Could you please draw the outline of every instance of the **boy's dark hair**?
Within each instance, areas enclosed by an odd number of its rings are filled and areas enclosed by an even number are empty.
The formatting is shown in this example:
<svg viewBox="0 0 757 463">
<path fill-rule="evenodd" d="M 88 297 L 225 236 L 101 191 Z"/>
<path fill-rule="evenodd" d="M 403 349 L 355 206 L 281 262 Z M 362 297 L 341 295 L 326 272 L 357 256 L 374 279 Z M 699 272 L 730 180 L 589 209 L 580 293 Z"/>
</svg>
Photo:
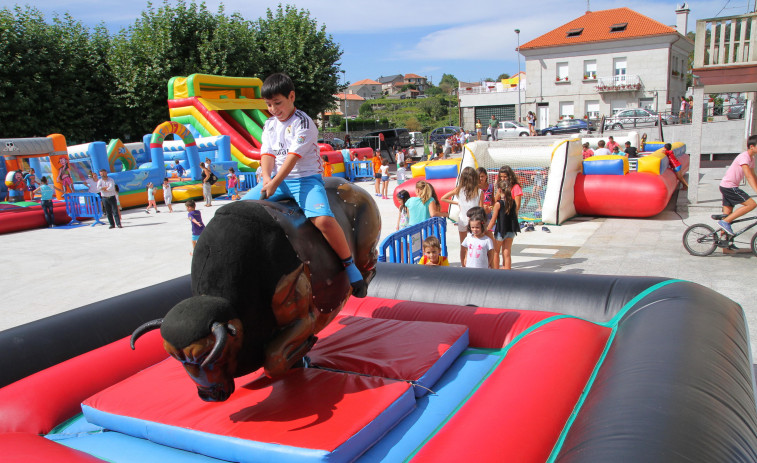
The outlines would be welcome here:
<svg viewBox="0 0 757 463">
<path fill-rule="evenodd" d="M 423 242 L 423 250 L 427 247 L 429 247 L 441 249 L 441 244 L 439 239 L 435 236 L 428 236 Z"/>
<path fill-rule="evenodd" d="M 750 136 L 747 141 L 747 148 L 750 146 L 757 146 L 757 134 Z"/>
<path fill-rule="evenodd" d="M 291 79 L 288 75 L 281 73 L 275 73 L 268 76 L 265 80 L 261 88 L 261 96 L 265 99 L 271 99 L 278 95 L 288 97 L 295 88 Z"/>
<path fill-rule="evenodd" d="M 631 146 L 631 142 L 630 141 L 626 141 L 625 144 L 625 145 L 630 146 Z"/>
<path fill-rule="evenodd" d="M 672 150 L 672 145 L 669 143 L 665 143 L 664 145 L 664 149 L 668 150 Z"/>
<path fill-rule="evenodd" d="M 167 177 L 164 177 L 164 182 L 169 180 L 168 179 Z"/>
<path fill-rule="evenodd" d="M 46 184 L 47 183 L 47 179 L 46 176 L 42 176 L 40 180 L 43 184 Z"/>
<path fill-rule="evenodd" d="M 185 202 L 186 207 L 196 208 L 196 204 L 194 200 L 192 199 L 190 199 Z"/>
<path fill-rule="evenodd" d="M 604 140 L 599 140 L 597 143 L 598 147 L 601 148 L 605 147 L 605 143 Z"/>
</svg>

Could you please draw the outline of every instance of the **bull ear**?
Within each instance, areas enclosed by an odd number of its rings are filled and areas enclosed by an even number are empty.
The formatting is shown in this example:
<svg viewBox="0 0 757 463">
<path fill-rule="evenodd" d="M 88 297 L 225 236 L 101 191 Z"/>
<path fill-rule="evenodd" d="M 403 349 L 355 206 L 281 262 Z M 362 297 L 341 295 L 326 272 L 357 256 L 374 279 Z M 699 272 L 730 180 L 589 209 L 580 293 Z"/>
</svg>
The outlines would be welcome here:
<svg viewBox="0 0 757 463">
<path fill-rule="evenodd" d="M 138 327 L 131 335 L 130 344 L 132 350 L 136 349 L 135 348 L 135 343 L 137 339 L 147 332 L 161 327 L 163 320 L 162 318 L 147 322 Z"/>
<path fill-rule="evenodd" d="M 212 326 L 212 331 L 215 336 L 215 343 L 211 351 L 200 366 L 204 368 L 208 365 L 216 361 L 221 356 L 227 340 L 227 326 L 216 321 Z"/>
</svg>

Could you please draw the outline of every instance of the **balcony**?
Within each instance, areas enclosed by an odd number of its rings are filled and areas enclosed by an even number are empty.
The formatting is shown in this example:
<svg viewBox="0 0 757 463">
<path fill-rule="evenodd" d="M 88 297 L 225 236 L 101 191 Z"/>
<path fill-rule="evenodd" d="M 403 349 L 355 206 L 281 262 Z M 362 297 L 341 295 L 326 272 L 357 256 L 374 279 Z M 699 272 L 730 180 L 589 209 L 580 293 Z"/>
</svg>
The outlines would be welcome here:
<svg viewBox="0 0 757 463">
<path fill-rule="evenodd" d="M 699 78 L 695 85 L 703 85 L 709 93 L 752 91 L 757 91 L 757 49 L 754 45 L 757 41 L 757 13 L 730 16 L 698 20 L 696 26 L 696 37 L 694 51 L 693 74 Z"/>
<path fill-rule="evenodd" d="M 598 77 L 596 89 L 598 93 L 621 92 L 633 92 L 641 90 L 641 78 L 637 75 L 616 75 L 618 76 L 602 77 Z"/>
</svg>

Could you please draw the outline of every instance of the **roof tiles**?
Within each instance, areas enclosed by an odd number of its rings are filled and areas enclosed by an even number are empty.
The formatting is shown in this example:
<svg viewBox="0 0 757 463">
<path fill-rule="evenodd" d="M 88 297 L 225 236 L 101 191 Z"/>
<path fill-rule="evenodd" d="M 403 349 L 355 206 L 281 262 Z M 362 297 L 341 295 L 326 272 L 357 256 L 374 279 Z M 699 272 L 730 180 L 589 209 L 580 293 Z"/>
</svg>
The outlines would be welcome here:
<svg viewBox="0 0 757 463">
<path fill-rule="evenodd" d="M 655 36 L 677 34 L 674 28 L 667 26 L 628 8 L 627 7 L 590 12 L 520 46 L 521 50 L 569 45 Z M 616 32 L 610 32 L 612 25 L 628 23 L 624 30 Z M 568 36 L 568 31 L 575 31 L 573 36 Z M 578 29 L 584 29 L 578 34 L 574 34 Z"/>
</svg>

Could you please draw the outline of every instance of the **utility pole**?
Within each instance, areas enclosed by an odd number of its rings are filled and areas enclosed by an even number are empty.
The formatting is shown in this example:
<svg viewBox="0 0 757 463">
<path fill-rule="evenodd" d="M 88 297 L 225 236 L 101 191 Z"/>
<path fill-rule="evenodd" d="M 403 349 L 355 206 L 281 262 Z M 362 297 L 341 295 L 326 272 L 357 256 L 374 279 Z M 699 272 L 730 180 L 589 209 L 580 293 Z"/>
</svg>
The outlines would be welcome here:
<svg viewBox="0 0 757 463">
<path fill-rule="evenodd" d="M 521 95 L 521 82 L 520 77 L 521 79 L 520 72 L 521 72 L 520 63 L 519 39 L 520 29 L 515 29 L 517 40 L 517 48 L 518 70 L 518 82 L 517 86 L 518 96 L 518 122 L 521 122 L 522 118 Z"/>
</svg>

